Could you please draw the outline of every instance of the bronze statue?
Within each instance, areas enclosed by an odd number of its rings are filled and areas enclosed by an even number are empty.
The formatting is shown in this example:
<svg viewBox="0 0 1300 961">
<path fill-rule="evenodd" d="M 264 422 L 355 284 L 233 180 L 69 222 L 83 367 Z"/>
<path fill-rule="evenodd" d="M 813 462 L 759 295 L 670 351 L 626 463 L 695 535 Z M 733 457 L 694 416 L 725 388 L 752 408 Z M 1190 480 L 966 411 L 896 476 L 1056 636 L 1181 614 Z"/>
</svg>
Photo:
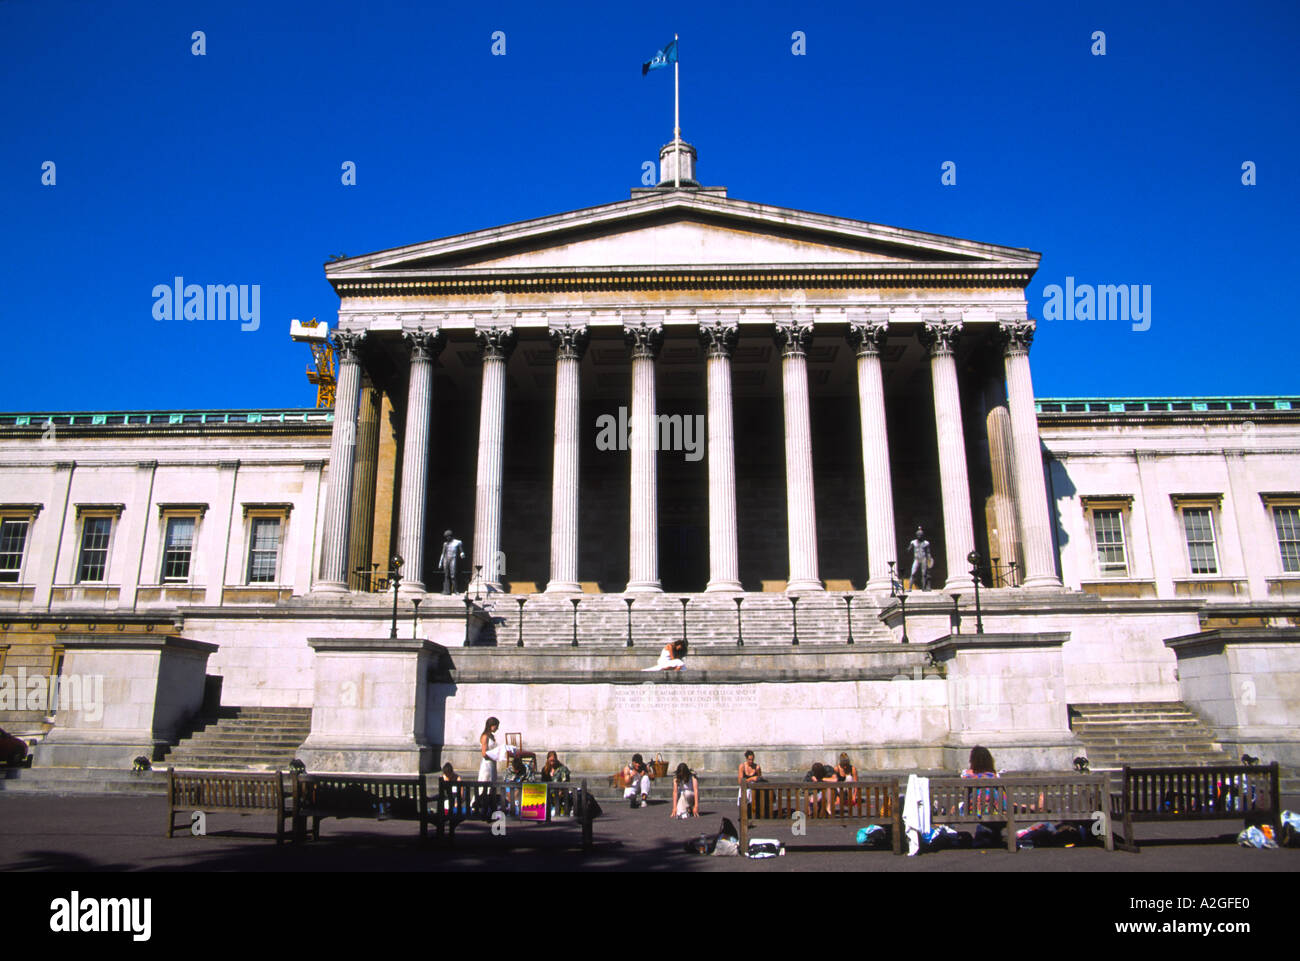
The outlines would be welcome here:
<svg viewBox="0 0 1300 961">
<path fill-rule="evenodd" d="M 465 559 L 462 541 L 455 538 L 451 530 L 446 530 L 437 568 L 444 573 L 442 594 L 446 595 L 456 592 L 459 563 Z"/>
<path fill-rule="evenodd" d="M 931 590 L 930 577 L 930 572 L 933 565 L 930 542 L 924 538 L 923 528 L 917 527 L 914 539 L 908 545 L 913 557 L 910 578 L 910 588 L 915 590 L 919 581 L 922 585 L 922 590 L 927 591 Z"/>
</svg>

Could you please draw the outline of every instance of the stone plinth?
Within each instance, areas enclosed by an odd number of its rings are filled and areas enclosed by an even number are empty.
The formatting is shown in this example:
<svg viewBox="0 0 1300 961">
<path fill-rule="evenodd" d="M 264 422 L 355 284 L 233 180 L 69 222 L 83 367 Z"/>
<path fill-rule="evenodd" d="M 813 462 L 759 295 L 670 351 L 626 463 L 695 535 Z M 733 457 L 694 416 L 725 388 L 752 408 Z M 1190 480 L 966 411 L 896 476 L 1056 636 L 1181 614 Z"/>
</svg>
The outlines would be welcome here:
<svg viewBox="0 0 1300 961">
<path fill-rule="evenodd" d="M 1079 744 L 1069 725 L 1063 669 L 1062 646 L 1070 639 L 1067 632 L 948 635 L 928 645 L 936 663 L 944 667 L 947 677 L 949 721 L 952 734 L 947 767 L 965 767 L 970 747 L 981 744 L 992 751 L 1000 769 L 1069 771 Z"/>
<path fill-rule="evenodd" d="M 429 641 L 417 639 L 361 638 L 309 638 L 309 644 L 315 652 L 315 682 L 311 733 L 297 754 L 309 770 L 323 772 L 418 773 L 432 769 L 433 752 L 425 735 L 429 673 L 442 649 Z"/>
<path fill-rule="evenodd" d="M 1300 710 L 1300 628 L 1239 628 L 1212 630 L 1168 639 L 1165 643 L 1177 656 L 1181 699 L 1211 725 L 1218 740 L 1234 758 L 1245 752 L 1256 755 L 1266 762 L 1276 760 L 1284 764 L 1300 764 L 1300 734 L 1293 723 Z"/>
<path fill-rule="evenodd" d="M 35 752 L 35 766 L 129 768 L 138 755 L 158 760 L 163 749 L 178 739 L 184 724 L 202 709 L 208 656 L 217 650 L 217 645 L 174 636 L 87 633 L 59 637 L 65 651 L 62 667 L 60 693 L 54 727 Z"/>
</svg>

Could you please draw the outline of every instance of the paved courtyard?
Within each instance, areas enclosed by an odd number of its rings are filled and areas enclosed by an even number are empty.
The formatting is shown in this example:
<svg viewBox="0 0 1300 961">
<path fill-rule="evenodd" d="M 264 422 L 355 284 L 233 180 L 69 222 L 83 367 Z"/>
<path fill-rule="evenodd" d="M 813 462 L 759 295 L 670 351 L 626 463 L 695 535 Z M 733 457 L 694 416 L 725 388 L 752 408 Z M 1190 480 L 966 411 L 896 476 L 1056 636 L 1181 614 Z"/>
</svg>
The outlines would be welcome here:
<svg viewBox="0 0 1300 961">
<path fill-rule="evenodd" d="M 486 824 L 467 824 L 459 828 L 454 846 L 418 845 L 418 826 L 406 821 L 324 820 L 319 843 L 275 845 L 271 818 L 215 813 L 208 816 L 208 836 L 195 838 L 186 831 L 169 840 L 164 836 L 165 802 L 161 797 L 0 795 L 0 871 L 312 871 L 499 871 L 576 870 L 796 872 L 858 871 L 919 873 L 957 871 L 1181 872 L 1300 871 L 1300 850 L 1256 851 L 1230 843 L 1237 829 L 1231 822 L 1139 827 L 1141 854 L 1109 853 L 1098 847 L 1023 850 L 1013 855 L 1003 849 L 941 851 L 912 858 L 856 848 L 853 829 L 812 824 L 806 837 L 796 838 L 762 824 L 753 836 L 781 838 L 787 844 L 787 856 L 763 860 L 692 855 L 683 850 L 684 842 L 701 833 L 717 831 L 723 815 L 735 819 L 735 810 L 712 806 L 694 821 L 669 820 L 666 801 L 638 810 L 611 804 L 595 823 L 595 851 L 585 856 L 578 850 L 579 832 L 574 825 L 507 822 L 505 837 L 494 837 Z M 1289 797 L 1286 806 L 1295 810 L 1300 798 Z"/>
</svg>

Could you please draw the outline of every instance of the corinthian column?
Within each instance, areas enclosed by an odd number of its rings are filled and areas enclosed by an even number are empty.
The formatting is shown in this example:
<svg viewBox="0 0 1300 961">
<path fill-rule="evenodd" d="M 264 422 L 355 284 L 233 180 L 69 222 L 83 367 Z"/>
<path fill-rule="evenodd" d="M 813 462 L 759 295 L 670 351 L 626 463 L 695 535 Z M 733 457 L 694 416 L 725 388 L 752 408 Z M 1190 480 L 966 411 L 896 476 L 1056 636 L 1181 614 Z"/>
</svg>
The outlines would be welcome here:
<svg viewBox="0 0 1300 961">
<path fill-rule="evenodd" d="M 632 356 L 632 395 L 630 451 L 631 455 L 629 566 L 628 592 L 661 592 L 657 563 L 657 504 L 655 359 L 662 345 L 663 330 L 661 325 L 651 325 L 643 320 L 638 324 L 624 326 L 625 339 Z"/>
<path fill-rule="evenodd" d="M 1016 489 L 1022 533 L 1022 548 L 1025 556 L 1026 576 L 1022 586 L 1027 588 L 1062 589 L 1062 581 L 1057 577 L 1048 509 L 1048 504 L 1028 354 L 1035 326 L 1027 321 L 1000 325 L 1004 346 L 1008 406 L 1014 450 Z"/>
<path fill-rule="evenodd" d="M 359 350 L 364 334 L 339 332 L 333 338 L 338 357 L 338 371 L 331 445 L 328 489 L 317 591 L 324 593 L 345 593 L 348 589 L 348 575 L 349 527 L 355 459 L 357 419 L 361 381 Z"/>
<path fill-rule="evenodd" d="M 566 325 L 550 329 L 550 339 L 556 350 L 556 390 L 553 469 L 550 579 L 546 592 L 579 592 L 581 588 L 578 577 L 579 525 L 580 414 L 580 377 L 581 359 L 588 343 L 588 327 Z"/>
<path fill-rule="evenodd" d="M 515 343 L 515 332 L 511 326 L 492 326 L 478 329 L 476 335 L 482 353 L 483 367 L 481 394 L 475 523 L 473 550 L 476 588 L 501 590 L 498 558 L 500 547 L 506 375 L 506 363 Z"/>
<path fill-rule="evenodd" d="M 424 593 L 423 568 L 426 518 L 428 460 L 431 428 L 432 372 L 433 360 L 445 344 L 445 336 L 441 330 L 428 331 L 418 328 L 402 334 L 410 349 L 410 368 L 403 445 L 397 550 L 404 558 L 400 591 L 409 594 Z"/>
<path fill-rule="evenodd" d="M 731 372 L 731 355 L 738 339 L 737 324 L 716 320 L 700 324 L 700 341 L 707 351 L 708 432 L 709 543 L 710 577 L 705 591 L 742 591 L 738 575 L 738 556 Z"/>
<path fill-rule="evenodd" d="M 880 349 L 887 334 L 887 323 L 851 322 L 847 334 L 849 342 L 856 349 L 867 533 L 868 579 L 865 587 L 869 591 L 889 592 L 892 588 L 889 563 L 896 560 L 895 524 Z"/>
<path fill-rule="evenodd" d="M 974 537 L 957 372 L 953 350 L 961 325 L 925 323 L 922 332 L 922 342 L 930 352 L 934 404 L 937 430 L 945 545 L 948 577 L 944 589 L 948 593 L 973 590 L 974 585 L 966 555 L 974 550 Z"/>
<path fill-rule="evenodd" d="M 774 339 L 782 349 L 789 568 L 787 591 L 824 591 L 818 572 L 817 543 L 809 400 L 806 367 L 806 350 L 812 340 L 813 324 L 796 320 L 777 322 Z"/>
</svg>

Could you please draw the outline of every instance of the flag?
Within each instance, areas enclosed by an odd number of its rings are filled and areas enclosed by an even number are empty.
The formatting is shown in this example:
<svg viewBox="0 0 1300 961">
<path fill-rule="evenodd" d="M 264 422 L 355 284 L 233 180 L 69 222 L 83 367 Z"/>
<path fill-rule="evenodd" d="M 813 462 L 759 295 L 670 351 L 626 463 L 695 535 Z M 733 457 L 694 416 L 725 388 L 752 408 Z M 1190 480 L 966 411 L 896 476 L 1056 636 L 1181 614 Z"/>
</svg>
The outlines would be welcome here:
<svg viewBox="0 0 1300 961">
<path fill-rule="evenodd" d="M 677 62 L 678 58 L 677 51 L 677 40 L 675 39 L 657 52 L 651 60 L 642 64 L 642 73 L 644 77 L 650 70 L 661 68 Z"/>
</svg>

